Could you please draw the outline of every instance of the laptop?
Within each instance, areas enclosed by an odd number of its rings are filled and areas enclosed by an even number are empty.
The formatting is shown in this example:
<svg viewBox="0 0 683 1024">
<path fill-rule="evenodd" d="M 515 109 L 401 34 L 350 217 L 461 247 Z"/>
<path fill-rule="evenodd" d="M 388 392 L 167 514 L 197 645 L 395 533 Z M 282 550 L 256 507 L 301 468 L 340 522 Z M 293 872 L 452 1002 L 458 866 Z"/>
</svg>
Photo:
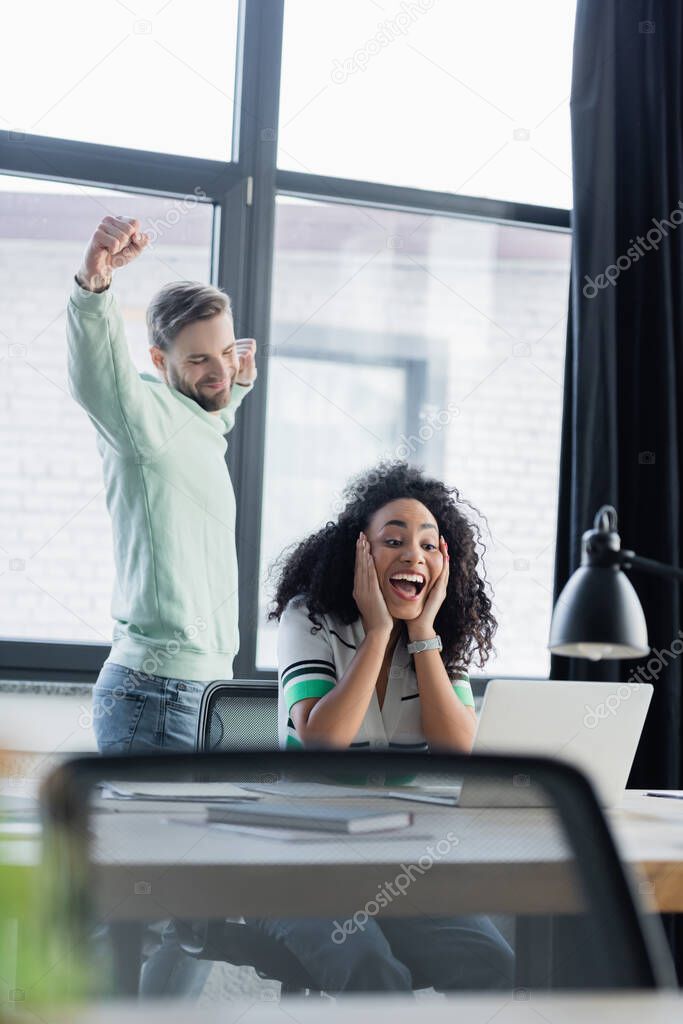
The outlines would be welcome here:
<svg viewBox="0 0 683 1024">
<path fill-rule="evenodd" d="M 648 683 L 618 683 L 545 680 L 491 679 L 487 685 L 472 749 L 473 753 L 497 753 L 542 755 L 565 760 L 582 770 L 592 783 L 599 801 L 605 807 L 616 807 L 621 801 L 653 693 L 653 686 Z M 458 803 L 461 807 L 504 806 L 542 806 L 548 802 L 527 776 L 520 776 L 497 785 L 477 780 L 464 781 Z"/>
</svg>

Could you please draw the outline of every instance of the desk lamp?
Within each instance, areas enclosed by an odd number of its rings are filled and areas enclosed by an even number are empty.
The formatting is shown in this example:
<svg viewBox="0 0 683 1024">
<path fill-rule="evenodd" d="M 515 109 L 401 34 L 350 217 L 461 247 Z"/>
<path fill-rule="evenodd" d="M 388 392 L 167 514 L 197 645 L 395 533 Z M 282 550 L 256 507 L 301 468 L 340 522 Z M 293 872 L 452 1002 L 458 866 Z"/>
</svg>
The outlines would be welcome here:
<svg viewBox="0 0 683 1024">
<path fill-rule="evenodd" d="M 581 564 L 568 580 L 554 607 L 548 646 L 553 654 L 587 658 L 591 660 L 637 658 L 649 653 L 646 621 L 637 593 L 623 570 L 634 568 L 683 582 L 683 570 L 637 555 L 632 551 L 622 549 L 617 527 L 617 512 L 612 506 L 604 505 L 596 513 L 593 529 L 583 533 Z"/>
</svg>

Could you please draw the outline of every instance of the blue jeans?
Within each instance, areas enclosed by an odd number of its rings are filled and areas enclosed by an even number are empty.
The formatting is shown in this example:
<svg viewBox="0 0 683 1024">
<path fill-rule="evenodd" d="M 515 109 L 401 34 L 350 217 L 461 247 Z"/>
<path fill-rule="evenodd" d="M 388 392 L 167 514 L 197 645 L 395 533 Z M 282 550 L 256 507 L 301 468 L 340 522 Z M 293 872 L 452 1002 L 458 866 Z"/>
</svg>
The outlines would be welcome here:
<svg viewBox="0 0 683 1024">
<path fill-rule="evenodd" d="M 195 750 L 197 745 L 197 731 L 200 702 L 206 683 L 152 675 L 111 663 L 104 663 L 92 693 L 92 724 L 100 753 L 140 753 L 156 750 Z"/>
<path fill-rule="evenodd" d="M 479 914 L 459 917 L 369 918 L 362 925 L 345 932 L 336 921 L 317 918 L 285 919 L 247 919 L 247 923 L 284 944 L 306 969 L 317 988 L 330 994 L 348 992 L 410 991 L 430 987 L 442 992 L 458 990 L 511 990 L 514 985 L 514 954 L 508 943 L 489 919 Z"/>
<path fill-rule="evenodd" d="M 92 693 L 92 724 L 99 750 L 104 755 L 112 753 L 142 753 L 156 750 L 175 751 L 192 751 L 196 749 L 200 702 L 206 683 L 157 676 L 112 663 L 104 663 Z M 140 995 L 199 997 L 212 965 L 209 961 L 197 960 L 185 954 L 178 944 L 174 923 L 170 920 L 163 930 L 161 944 L 149 957 L 142 969 Z"/>
</svg>

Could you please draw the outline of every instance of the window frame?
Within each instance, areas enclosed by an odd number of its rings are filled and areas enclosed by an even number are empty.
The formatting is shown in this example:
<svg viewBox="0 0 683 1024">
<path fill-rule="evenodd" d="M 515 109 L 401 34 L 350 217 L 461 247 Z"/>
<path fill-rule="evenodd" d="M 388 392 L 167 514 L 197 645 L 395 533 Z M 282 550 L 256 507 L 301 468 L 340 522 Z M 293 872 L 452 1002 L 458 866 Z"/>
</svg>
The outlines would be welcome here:
<svg viewBox="0 0 683 1024">
<path fill-rule="evenodd" d="M 408 436 L 420 428 L 419 411 L 423 403 L 426 392 L 426 379 L 427 359 L 354 353 L 345 352 L 340 348 L 311 351 L 300 345 L 288 345 L 282 355 L 292 361 L 300 360 L 327 362 L 352 366 L 380 368 L 394 368 L 402 371 L 406 382 L 406 392 L 410 397 L 403 411 L 405 432 Z M 254 637 L 254 663 L 248 667 L 250 673 L 249 678 L 268 679 L 276 679 L 276 672 L 257 668 L 258 638 L 258 621 Z M 261 568 L 259 550 L 259 561 L 254 569 L 250 570 L 257 581 L 257 600 L 259 595 L 259 585 Z M 278 345 L 271 345 L 270 350 L 274 355 L 278 354 Z M 259 619 L 261 626 L 265 624 L 263 618 Z M 263 459 L 265 471 L 265 449 Z M 261 479 L 263 487 L 263 472 Z"/>
<path fill-rule="evenodd" d="M 240 411 L 238 428 L 231 437 L 227 458 L 236 496 L 237 512 L 236 532 L 239 568 L 240 648 L 232 670 L 236 679 L 275 679 L 275 671 L 256 670 L 260 553 L 267 398 L 268 362 L 276 197 L 281 196 L 481 220 L 515 226 L 571 232 L 571 210 L 489 199 L 278 169 L 276 160 L 284 10 L 285 0 L 239 0 L 235 84 L 235 115 L 232 128 L 232 161 L 221 161 L 145 151 L 0 130 L 0 173 L 183 199 L 199 185 L 215 209 L 211 281 L 232 295 L 237 336 L 256 337 L 259 345 L 259 379 L 253 393 Z M 94 682 L 111 647 L 105 644 L 0 638 L 0 679 L 64 682 Z M 489 677 L 475 676 L 479 686 Z"/>
</svg>

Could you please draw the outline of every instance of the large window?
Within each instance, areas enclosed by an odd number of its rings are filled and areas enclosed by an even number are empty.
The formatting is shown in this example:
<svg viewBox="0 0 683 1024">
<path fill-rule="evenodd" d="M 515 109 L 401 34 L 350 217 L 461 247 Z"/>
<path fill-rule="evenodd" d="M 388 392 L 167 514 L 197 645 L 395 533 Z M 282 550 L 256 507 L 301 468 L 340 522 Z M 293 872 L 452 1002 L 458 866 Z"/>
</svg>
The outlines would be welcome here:
<svg viewBox="0 0 683 1024">
<path fill-rule="evenodd" d="M 569 98 L 571 47 L 575 0 L 491 0 L 469 4 L 460 0 L 390 0 L 379 4 L 368 0 L 345 0 L 342 17 L 330 17 L 330 5 L 316 0 L 286 0 L 278 165 L 293 170 L 557 207 L 571 207 Z"/>
<path fill-rule="evenodd" d="M 105 190 L 0 177 L 0 359 L 2 386 L 0 390 L 0 530 L 4 565 L 0 574 L 0 633 L 6 637 L 111 642 L 110 602 L 114 576 L 111 534 L 94 427 L 67 391 L 65 334 L 66 300 L 88 238 L 104 215 L 137 216 L 151 236 L 151 245 L 136 263 L 116 277 L 116 295 L 124 317 L 131 352 L 138 369 L 153 373 L 147 345 L 145 309 L 154 292 L 173 278 L 209 279 L 213 207 L 188 197 L 185 203 L 148 196 L 125 195 Z"/>
<path fill-rule="evenodd" d="M 234 101 L 237 0 L 137 0 L 133 5 L 111 0 L 95 4 L 90 0 L 70 0 L 66 3 L 15 4 L 3 11 L 3 56 L 0 65 L 0 89 L 3 99 L 0 127 L 19 132 L 154 151 L 230 160 Z"/>
<path fill-rule="evenodd" d="M 91 4 L 77 0 L 41 10 L 38 34 L 31 5 L 14 5 L 4 16 L 0 148 L 0 676 L 95 679 L 111 640 L 112 544 L 94 427 L 67 391 L 65 319 L 68 292 L 88 239 L 105 212 L 137 216 L 154 237 L 150 251 L 114 279 L 133 359 L 139 370 L 150 370 L 144 313 L 157 288 L 176 278 L 210 281 L 231 294 L 237 336 L 258 339 L 258 383 L 240 410 L 227 455 L 237 501 L 240 638 L 235 677 L 273 677 L 277 634 L 267 615 L 273 595 L 269 569 L 283 551 L 339 512 L 346 481 L 383 458 L 406 457 L 442 478 L 476 507 L 499 630 L 487 673 L 546 676 L 549 664 L 546 642 L 551 611 L 570 245 L 571 172 L 569 98 L 575 0 L 486 0 L 478 5 L 442 0 L 210 0 Z"/>
<path fill-rule="evenodd" d="M 470 220 L 306 202 L 282 201 L 278 204 L 262 536 L 262 589 L 258 667 L 275 664 L 275 626 L 265 624 L 269 564 L 285 546 L 339 512 L 342 488 L 348 477 L 381 457 L 409 459 L 457 488 L 486 518 L 480 522 L 487 550 L 485 559 L 500 625 L 496 655 L 486 668 L 493 673 L 545 675 L 550 667 L 545 643 L 550 619 L 570 235 Z"/>
</svg>

